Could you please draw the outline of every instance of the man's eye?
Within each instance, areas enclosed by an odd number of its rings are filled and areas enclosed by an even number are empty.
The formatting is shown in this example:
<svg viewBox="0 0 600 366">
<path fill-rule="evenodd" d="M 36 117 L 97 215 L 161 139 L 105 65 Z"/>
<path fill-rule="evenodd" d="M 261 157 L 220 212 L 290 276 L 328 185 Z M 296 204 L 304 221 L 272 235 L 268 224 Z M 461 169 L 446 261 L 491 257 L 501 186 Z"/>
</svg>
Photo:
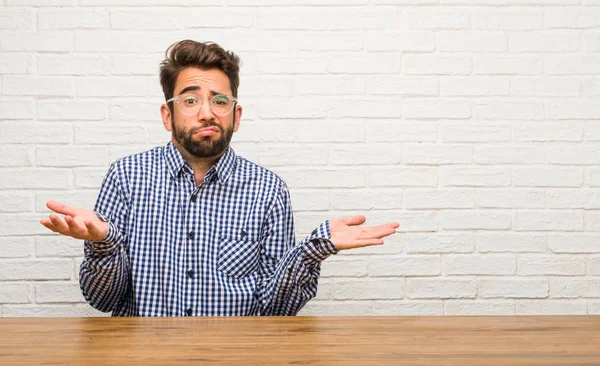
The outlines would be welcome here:
<svg viewBox="0 0 600 366">
<path fill-rule="evenodd" d="M 219 105 L 227 105 L 228 103 L 228 98 L 214 98 L 213 101 L 214 104 Z"/>
<path fill-rule="evenodd" d="M 194 98 L 186 98 L 183 100 L 184 104 L 189 105 L 193 105 L 197 103 L 198 101 Z"/>
</svg>

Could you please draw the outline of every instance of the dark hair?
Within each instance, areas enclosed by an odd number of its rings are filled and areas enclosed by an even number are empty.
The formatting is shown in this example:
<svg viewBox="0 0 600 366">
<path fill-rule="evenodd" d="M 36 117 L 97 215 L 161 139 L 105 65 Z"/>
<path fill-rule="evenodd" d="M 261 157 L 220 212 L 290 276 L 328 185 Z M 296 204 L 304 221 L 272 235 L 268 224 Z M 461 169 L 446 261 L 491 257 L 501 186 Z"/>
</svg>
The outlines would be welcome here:
<svg viewBox="0 0 600 366">
<path fill-rule="evenodd" d="M 204 70 L 215 69 L 220 70 L 226 74 L 230 83 L 230 87 L 234 97 L 237 97 L 237 91 L 239 84 L 239 67 L 240 61 L 239 57 L 232 52 L 225 50 L 217 44 L 212 42 L 206 42 L 204 43 L 191 40 L 182 40 L 171 45 L 165 52 L 165 58 L 160 65 L 160 81 L 166 101 L 173 97 L 176 82 L 179 74 L 184 68 L 191 67 L 196 67 Z"/>
</svg>

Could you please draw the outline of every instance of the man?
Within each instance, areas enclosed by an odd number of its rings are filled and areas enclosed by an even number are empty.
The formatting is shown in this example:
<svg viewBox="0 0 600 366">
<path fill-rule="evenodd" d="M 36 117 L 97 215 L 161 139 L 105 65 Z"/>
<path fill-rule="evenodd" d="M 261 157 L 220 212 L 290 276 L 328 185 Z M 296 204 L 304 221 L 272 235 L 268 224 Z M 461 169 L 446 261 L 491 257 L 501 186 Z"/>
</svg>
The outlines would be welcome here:
<svg viewBox="0 0 600 366">
<path fill-rule="evenodd" d="M 243 108 L 238 103 L 239 57 L 215 44 L 185 40 L 170 46 L 161 65 L 160 78 L 166 102 L 160 108 L 165 129 L 173 134 L 167 145 L 120 159 L 111 165 L 102 185 L 94 211 L 71 207 L 51 200 L 46 205 L 56 213 L 64 215 L 64 220 L 53 214 L 40 222 L 54 232 L 84 240 L 84 260 L 80 269 L 80 286 L 86 300 L 96 309 L 117 316 L 268 315 L 294 315 L 316 294 L 321 261 L 340 250 L 383 244 L 382 238 L 394 233 L 399 224 L 392 223 L 375 227 L 359 227 L 366 219 L 362 216 L 325 221 L 300 243 L 295 243 L 292 209 L 288 189 L 284 181 L 274 173 L 236 155 L 229 145 L 233 133 L 238 130 Z"/>
</svg>

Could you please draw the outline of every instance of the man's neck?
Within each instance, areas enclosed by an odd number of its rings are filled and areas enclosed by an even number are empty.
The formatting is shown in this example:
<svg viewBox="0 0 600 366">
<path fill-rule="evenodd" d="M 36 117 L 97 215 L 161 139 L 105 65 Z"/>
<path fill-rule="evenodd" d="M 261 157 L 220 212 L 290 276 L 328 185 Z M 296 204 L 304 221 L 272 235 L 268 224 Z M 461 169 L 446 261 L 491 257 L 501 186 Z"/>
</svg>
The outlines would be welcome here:
<svg viewBox="0 0 600 366">
<path fill-rule="evenodd" d="M 185 160 L 189 163 L 193 170 L 195 183 L 197 187 L 199 185 L 203 182 L 206 173 L 218 160 L 228 150 L 224 150 L 220 155 L 214 157 L 200 158 L 195 156 L 191 154 L 176 141 L 172 140 L 173 145 L 175 146 Z"/>
</svg>

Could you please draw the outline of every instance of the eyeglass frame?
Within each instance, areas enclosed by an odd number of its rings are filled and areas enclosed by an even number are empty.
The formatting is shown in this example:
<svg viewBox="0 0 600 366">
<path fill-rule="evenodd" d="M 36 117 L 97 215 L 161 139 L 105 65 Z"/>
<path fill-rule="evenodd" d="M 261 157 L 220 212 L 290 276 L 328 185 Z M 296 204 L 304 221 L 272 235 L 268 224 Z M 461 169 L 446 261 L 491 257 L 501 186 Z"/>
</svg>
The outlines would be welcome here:
<svg viewBox="0 0 600 366">
<path fill-rule="evenodd" d="M 216 94 L 211 99 L 210 97 L 211 103 L 214 98 L 219 97 L 226 97 L 231 100 L 233 101 L 233 105 L 231 109 L 231 110 L 224 114 L 218 114 L 214 112 L 210 106 L 211 105 L 209 102 L 209 108 L 211 112 L 217 115 L 221 116 L 225 116 L 230 113 L 234 110 L 238 102 L 238 98 L 234 97 L 224 94 Z M 178 102 L 177 104 L 180 111 L 185 115 L 189 116 L 193 116 L 195 114 L 187 114 L 183 112 L 182 108 L 179 103 L 179 100 L 183 97 L 189 95 L 196 96 L 195 94 L 187 93 L 185 94 L 181 94 L 166 101 L 166 104 L 176 101 Z M 203 105 L 201 104 L 197 113 L 196 114 L 200 112 L 201 110 Z M 201 99 L 203 98 L 198 98 Z"/>
</svg>

